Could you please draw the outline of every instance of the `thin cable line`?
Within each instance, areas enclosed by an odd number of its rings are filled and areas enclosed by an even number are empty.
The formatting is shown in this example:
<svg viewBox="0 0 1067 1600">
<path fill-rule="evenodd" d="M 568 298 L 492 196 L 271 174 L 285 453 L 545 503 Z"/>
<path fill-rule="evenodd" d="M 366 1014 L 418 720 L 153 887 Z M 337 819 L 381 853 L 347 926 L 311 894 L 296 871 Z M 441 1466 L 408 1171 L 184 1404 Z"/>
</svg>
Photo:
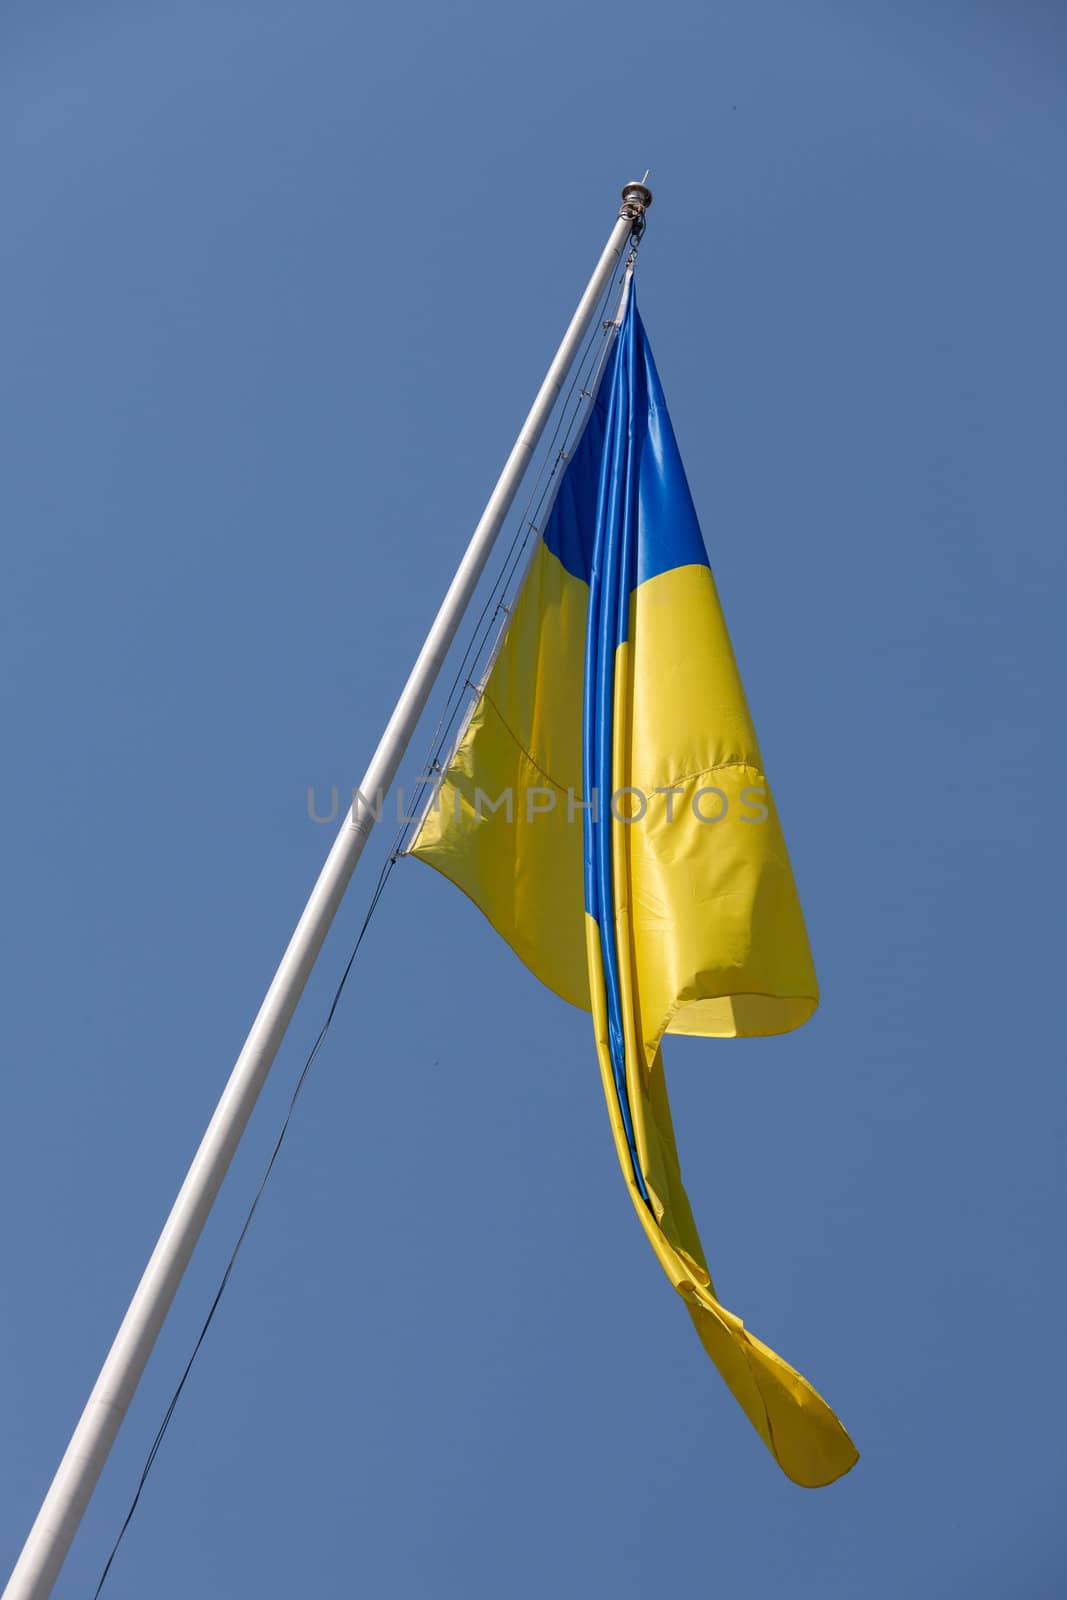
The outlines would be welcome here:
<svg viewBox="0 0 1067 1600">
<path fill-rule="evenodd" d="M 578 362 L 547 449 L 498 576 L 478 618 L 448 694 L 421 771 L 425 775 L 440 756 L 465 699 L 463 691 L 469 683 L 468 662 L 478 663 L 496 621 L 504 610 L 502 602 L 537 525 L 547 497 L 562 464 L 597 364 L 606 347 L 604 313 L 627 268 L 623 268 L 610 282 L 598 318 Z M 401 821 L 323 1023 L 296 1082 L 285 1117 L 204 1322 L 148 1452 L 131 1504 L 102 1570 L 92 1600 L 98 1600 L 138 1504 L 187 1381 L 225 1291 L 287 1133 L 307 1077 L 325 1041 L 359 950 L 400 855 L 406 832 L 415 825 L 420 794 L 430 779 L 424 776 L 416 783 L 414 812 Z M 566 414 L 578 390 L 575 412 L 565 424 Z"/>
<path fill-rule="evenodd" d="M 129 1509 L 102 1571 L 93 1599 L 98 1600 L 116 1555 L 136 1510 L 144 1488 L 194 1363 L 215 1315 L 284 1140 L 306 1079 L 328 1033 L 358 952 L 398 857 L 391 854 L 382 868 L 370 904 L 335 992 L 325 1020 L 300 1073 L 278 1136 L 202 1327 L 152 1443 Z"/>
</svg>

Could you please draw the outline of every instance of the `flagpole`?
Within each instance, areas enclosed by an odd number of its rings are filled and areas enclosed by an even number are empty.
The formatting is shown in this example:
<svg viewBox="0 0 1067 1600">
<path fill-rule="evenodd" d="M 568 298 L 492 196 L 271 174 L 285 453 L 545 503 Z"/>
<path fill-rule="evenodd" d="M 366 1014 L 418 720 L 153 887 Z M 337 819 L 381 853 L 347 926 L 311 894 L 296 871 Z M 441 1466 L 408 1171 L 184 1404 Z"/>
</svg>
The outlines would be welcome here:
<svg viewBox="0 0 1067 1600">
<path fill-rule="evenodd" d="M 390 789 L 407 746 L 570 369 L 630 237 L 641 232 L 652 193 L 640 182 L 625 186 L 619 216 L 449 588 L 362 781 L 359 791 L 371 804 L 354 805 L 345 818 L 236 1063 L 5 1590 L 3 1600 L 42 1600 L 50 1594 L 199 1236 L 376 817 L 375 799 Z"/>
</svg>

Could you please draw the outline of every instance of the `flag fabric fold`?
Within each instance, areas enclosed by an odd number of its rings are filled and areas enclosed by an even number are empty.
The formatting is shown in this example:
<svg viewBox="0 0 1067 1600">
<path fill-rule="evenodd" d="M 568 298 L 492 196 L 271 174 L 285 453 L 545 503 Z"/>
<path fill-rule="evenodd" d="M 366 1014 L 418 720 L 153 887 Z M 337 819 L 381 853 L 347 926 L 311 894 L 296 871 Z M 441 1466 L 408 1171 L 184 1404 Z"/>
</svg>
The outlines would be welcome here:
<svg viewBox="0 0 1067 1600">
<path fill-rule="evenodd" d="M 463 889 L 537 976 L 561 996 L 591 1011 L 612 1132 L 630 1197 L 660 1264 L 683 1299 L 706 1351 L 781 1468 L 800 1485 L 826 1485 L 850 1469 L 858 1455 L 839 1419 L 804 1378 L 752 1334 L 717 1298 L 680 1174 L 660 1047 L 665 1032 L 731 1037 L 781 1033 L 803 1024 L 817 1007 L 818 990 L 793 875 L 658 377 L 631 284 L 617 338 L 495 659 L 411 850 Z"/>
</svg>

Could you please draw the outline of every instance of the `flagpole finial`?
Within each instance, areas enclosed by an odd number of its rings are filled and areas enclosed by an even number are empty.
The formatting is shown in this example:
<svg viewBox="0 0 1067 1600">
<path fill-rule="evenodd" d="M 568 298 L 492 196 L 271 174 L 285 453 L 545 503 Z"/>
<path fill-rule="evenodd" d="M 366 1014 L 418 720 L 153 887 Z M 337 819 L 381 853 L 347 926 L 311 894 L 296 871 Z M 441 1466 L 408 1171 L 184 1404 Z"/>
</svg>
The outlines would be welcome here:
<svg viewBox="0 0 1067 1600">
<path fill-rule="evenodd" d="M 626 184 L 621 191 L 622 203 L 619 214 L 620 218 L 629 220 L 631 227 L 631 240 L 636 248 L 643 234 L 646 223 L 645 213 L 652 202 L 652 192 L 643 181 L 633 181 Z"/>
<path fill-rule="evenodd" d="M 622 190 L 622 197 L 623 205 L 620 215 L 628 215 L 637 218 L 643 216 L 644 211 L 652 204 L 652 192 L 643 181 L 633 181 L 626 184 Z"/>
</svg>

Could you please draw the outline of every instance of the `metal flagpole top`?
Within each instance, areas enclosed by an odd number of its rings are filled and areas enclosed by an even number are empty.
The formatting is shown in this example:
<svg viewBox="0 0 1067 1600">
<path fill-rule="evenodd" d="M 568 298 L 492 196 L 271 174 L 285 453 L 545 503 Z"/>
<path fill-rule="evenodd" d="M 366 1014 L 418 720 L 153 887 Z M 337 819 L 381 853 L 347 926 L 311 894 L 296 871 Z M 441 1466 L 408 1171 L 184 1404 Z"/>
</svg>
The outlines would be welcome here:
<svg viewBox="0 0 1067 1600">
<path fill-rule="evenodd" d="M 643 180 L 626 183 L 621 192 L 622 204 L 618 217 L 629 221 L 631 225 L 631 237 L 636 244 L 643 235 L 646 222 L 645 214 L 652 201 L 652 193 Z M 645 179 L 649 175 L 646 170 Z"/>
<path fill-rule="evenodd" d="M 631 215 L 636 219 L 651 205 L 653 197 L 651 191 L 643 180 L 629 182 L 622 188 L 621 196 L 624 205 L 619 215 Z"/>
</svg>

